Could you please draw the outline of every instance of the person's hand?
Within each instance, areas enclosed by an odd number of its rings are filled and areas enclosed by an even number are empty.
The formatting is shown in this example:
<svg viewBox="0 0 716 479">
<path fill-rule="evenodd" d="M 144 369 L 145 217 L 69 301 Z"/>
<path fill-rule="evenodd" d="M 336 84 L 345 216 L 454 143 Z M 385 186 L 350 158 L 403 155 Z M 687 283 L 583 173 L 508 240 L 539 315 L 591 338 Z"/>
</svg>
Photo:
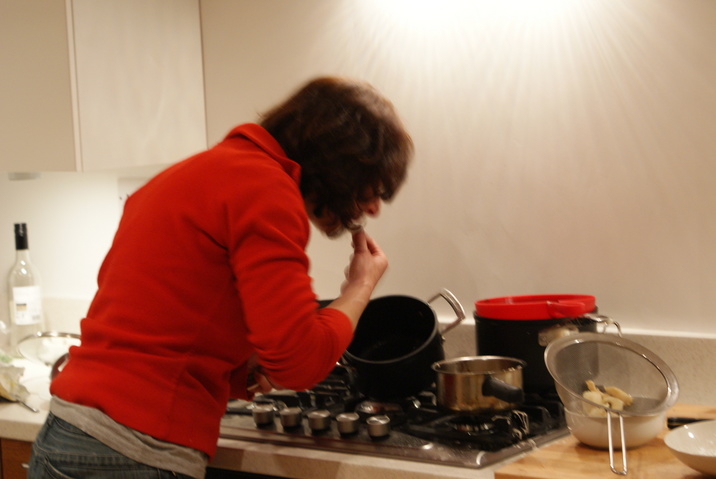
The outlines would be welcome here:
<svg viewBox="0 0 716 479">
<path fill-rule="evenodd" d="M 342 311 L 349 319 L 354 329 L 357 325 L 359 318 L 368 304 L 374 288 L 387 269 L 388 261 L 384 253 L 375 241 L 362 230 L 353 233 L 353 251 L 349 265 L 344 271 L 345 279 L 341 286 L 341 293 L 339 297 L 330 303 L 329 307 Z"/>
<path fill-rule="evenodd" d="M 267 393 L 274 389 L 285 389 L 273 381 L 262 371 L 261 366 L 258 362 L 258 358 L 256 354 L 252 354 L 247 362 L 248 377 L 247 380 L 247 392 L 251 395 L 259 393 Z"/>
<path fill-rule="evenodd" d="M 345 294 L 353 285 L 364 285 L 369 287 L 371 291 L 382 277 L 388 266 L 388 261 L 383 251 L 375 241 L 362 229 L 352 234 L 352 239 L 353 253 L 351 257 L 350 263 L 344 272 L 345 276 L 345 280 L 341 287 L 341 294 Z"/>
</svg>

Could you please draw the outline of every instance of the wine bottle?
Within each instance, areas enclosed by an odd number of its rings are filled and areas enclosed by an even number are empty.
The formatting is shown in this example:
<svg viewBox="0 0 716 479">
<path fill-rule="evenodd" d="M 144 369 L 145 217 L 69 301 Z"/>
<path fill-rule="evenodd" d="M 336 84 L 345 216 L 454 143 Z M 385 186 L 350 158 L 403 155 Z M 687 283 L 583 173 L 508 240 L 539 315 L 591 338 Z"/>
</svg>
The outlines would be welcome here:
<svg viewBox="0 0 716 479">
<path fill-rule="evenodd" d="M 25 223 L 18 223 L 14 225 L 16 253 L 16 259 L 8 276 L 8 292 L 10 312 L 10 341 L 11 351 L 15 352 L 18 342 L 24 338 L 43 330 L 43 316 L 42 299 L 39 274 L 30 261 L 30 253 L 28 247 L 28 231 Z"/>
</svg>

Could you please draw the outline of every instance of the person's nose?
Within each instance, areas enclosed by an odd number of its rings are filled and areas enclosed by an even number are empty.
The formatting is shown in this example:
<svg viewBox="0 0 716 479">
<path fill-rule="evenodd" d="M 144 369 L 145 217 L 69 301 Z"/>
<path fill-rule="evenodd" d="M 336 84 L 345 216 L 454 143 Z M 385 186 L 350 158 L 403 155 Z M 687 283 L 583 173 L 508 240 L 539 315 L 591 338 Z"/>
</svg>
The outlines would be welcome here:
<svg viewBox="0 0 716 479">
<path fill-rule="evenodd" d="M 361 204 L 361 208 L 364 213 L 369 216 L 374 217 L 379 216 L 381 204 L 381 200 L 378 196 Z"/>
</svg>

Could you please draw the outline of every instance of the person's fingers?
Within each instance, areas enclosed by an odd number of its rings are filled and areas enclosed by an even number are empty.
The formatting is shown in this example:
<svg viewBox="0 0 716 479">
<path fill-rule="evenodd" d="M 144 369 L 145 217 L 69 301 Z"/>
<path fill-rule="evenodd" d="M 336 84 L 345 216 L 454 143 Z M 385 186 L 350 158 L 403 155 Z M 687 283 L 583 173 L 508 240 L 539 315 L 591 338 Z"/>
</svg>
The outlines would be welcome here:
<svg viewBox="0 0 716 479">
<path fill-rule="evenodd" d="M 355 252 L 360 252 L 368 250 L 367 241 L 367 236 L 363 229 L 362 229 L 352 234 L 352 245 Z"/>
<path fill-rule="evenodd" d="M 366 242 L 366 247 L 371 254 L 375 255 L 384 253 L 376 241 L 371 237 L 366 234 L 365 236 Z"/>
</svg>

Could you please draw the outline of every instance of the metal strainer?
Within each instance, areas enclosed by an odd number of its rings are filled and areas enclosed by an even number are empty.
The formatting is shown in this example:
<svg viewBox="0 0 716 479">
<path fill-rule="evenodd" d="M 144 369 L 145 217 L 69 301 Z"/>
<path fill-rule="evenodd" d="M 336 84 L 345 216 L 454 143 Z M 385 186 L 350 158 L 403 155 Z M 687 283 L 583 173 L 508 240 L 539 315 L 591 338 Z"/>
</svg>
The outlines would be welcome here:
<svg viewBox="0 0 716 479">
<path fill-rule="evenodd" d="M 595 333 L 578 333 L 558 339 L 550 343 L 545 351 L 545 361 L 547 368 L 554 380 L 557 392 L 566 409 L 570 411 L 582 411 L 586 404 L 605 410 L 606 414 L 610 460 L 610 466 L 615 474 L 625 475 L 627 471 L 626 451 L 623 416 L 650 416 L 659 414 L 674 405 L 678 397 L 678 385 L 675 375 L 665 362 L 649 350 L 634 342 L 615 335 Z M 630 394 L 635 399 L 631 405 L 619 410 L 585 399 L 582 394 L 587 389 L 586 380 L 592 380 L 598 386 L 614 386 Z M 611 422 L 614 417 L 618 418 L 622 450 L 622 470 L 617 470 L 614 466 L 614 453 Z"/>
</svg>

